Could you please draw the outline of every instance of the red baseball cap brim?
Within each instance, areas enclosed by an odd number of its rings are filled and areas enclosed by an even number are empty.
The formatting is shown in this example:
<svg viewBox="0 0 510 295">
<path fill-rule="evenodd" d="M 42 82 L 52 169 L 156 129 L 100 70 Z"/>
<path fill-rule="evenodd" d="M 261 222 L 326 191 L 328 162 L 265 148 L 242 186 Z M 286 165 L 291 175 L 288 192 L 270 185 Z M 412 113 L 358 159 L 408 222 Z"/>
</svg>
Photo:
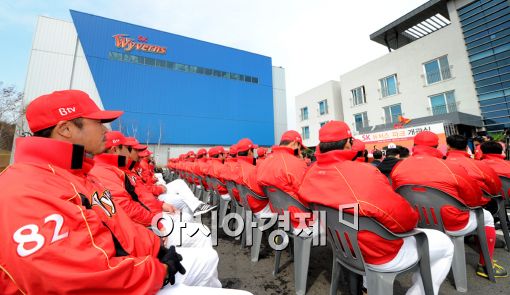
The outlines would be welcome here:
<svg viewBox="0 0 510 295">
<path fill-rule="evenodd" d="M 98 111 L 93 113 L 85 115 L 82 115 L 83 118 L 98 120 L 100 120 L 104 123 L 108 123 L 113 121 L 119 117 L 125 112 L 122 111 Z"/>
<path fill-rule="evenodd" d="M 136 145 L 134 145 L 133 148 L 137 150 L 145 150 L 149 147 L 148 146 L 140 144 Z"/>
</svg>

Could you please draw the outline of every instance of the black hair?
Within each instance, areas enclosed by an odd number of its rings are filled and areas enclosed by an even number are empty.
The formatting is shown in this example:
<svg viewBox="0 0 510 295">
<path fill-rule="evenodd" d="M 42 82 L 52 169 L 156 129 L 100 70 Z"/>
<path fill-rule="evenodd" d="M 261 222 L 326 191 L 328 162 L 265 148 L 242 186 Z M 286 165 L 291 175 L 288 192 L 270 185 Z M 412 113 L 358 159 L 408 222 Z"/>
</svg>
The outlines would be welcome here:
<svg viewBox="0 0 510 295">
<path fill-rule="evenodd" d="M 399 148 L 399 154 L 400 158 L 405 158 L 409 156 L 409 152 L 410 153 L 408 148 L 401 146 Z"/>
<path fill-rule="evenodd" d="M 210 155 L 211 158 L 219 158 L 220 154 L 215 154 L 217 155 Z"/>
<path fill-rule="evenodd" d="M 473 141 L 477 141 L 478 142 L 483 143 L 484 141 L 483 137 L 479 136 L 476 136 L 473 140 Z"/>
<path fill-rule="evenodd" d="M 503 147 L 498 142 L 494 141 L 489 141 L 482 143 L 480 147 L 484 155 L 485 154 L 502 154 L 503 150 Z"/>
<path fill-rule="evenodd" d="M 294 141 L 288 140 L 284 140 L 280 141 L 279 145 L 282 146 L 286 146 L 292 143 Z"/>
<path fill-rule="evenodd" d="M 239 156 L 248 156 L 249 151 L 252 150 L 253 152 L 253 149 L 250 149 L 246 151 L 241 151 L 236 154 Z"/>
<path fill-rule="evenodd" d="M 33 133 L 33 136 L 46 138 L 50 138 L 53 131 L 56 126 L 57 125 L 55 125 L 42 130 L 37 131 Z M 80 129 L 82 129 L 83 125 L 83 122 L 82 118 L 76 118 L 69 121 L 71 122 Z"/>
<path fill-rule="evenodd" d="M 392 157 L 396 156 L 400 154 L 400 152 L 399 148 L 388 148 L 386 151 L 386 157 Z"/>
<path fill-rule="evenodd" d="M 321 153 L 324 153 L 335 150 L 343 150 L 345 146 L 348 141 L 348 139 L 343 139 L 343 140 L 332 142 L 323 142 L 319 143 L 319 149 Z"/>
<path fill-rule="evenodd" d="M 373 158 L 376 159 L 381 159 L 383 155 L 381 150 L 375 150 L 373 153 Z"/>
<path fill-rule="evenodd" d="M 446 141 L 448 145 L 449 146 L 454 149 L 457 150 L 465 150 L 467 146 L 467 138 L 461 135 L 455 134 L 456 135 L 451 135 L 447 137 Z"/>
</svg>

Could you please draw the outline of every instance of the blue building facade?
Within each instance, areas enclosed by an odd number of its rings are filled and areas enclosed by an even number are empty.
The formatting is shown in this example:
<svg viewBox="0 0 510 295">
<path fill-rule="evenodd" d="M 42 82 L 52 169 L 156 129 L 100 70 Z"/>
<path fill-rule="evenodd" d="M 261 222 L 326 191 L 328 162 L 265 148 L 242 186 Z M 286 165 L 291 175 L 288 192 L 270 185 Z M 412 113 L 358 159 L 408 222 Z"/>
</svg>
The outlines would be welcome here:
<svg viewBox="0 0 510 295">
<path fill-rule="evenodd" d="M 508 0 L 476 0 L 458 10 L 467 49 L 484 124 L 488 131 L 498 131 L 510 127 L 510 6 Z"/>
<path fill-rule="evenodd" d="M 95 83 L 105 108 L 122 110 L 126 113 L 111 126 L 130 135 L 136 134 L 137 138 L 143 142 L 182 145 L 230 145 L 247 136 L 260 145 L 274 145 L 274 117 L 273 104 L 272 61 L 269 57 L 156 30 L 106 18 L 75 11 L 70 12 Z"/>
</svg>

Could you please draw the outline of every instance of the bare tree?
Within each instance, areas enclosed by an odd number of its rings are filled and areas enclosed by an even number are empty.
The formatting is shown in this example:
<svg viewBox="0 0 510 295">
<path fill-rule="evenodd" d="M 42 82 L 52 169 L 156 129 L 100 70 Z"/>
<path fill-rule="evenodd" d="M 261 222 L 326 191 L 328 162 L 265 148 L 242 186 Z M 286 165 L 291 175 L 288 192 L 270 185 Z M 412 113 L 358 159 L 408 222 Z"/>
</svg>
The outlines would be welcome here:
<svg viewBox="0 0 510 295">
<path fill-rule="evenodd" d="M 24 111 L 22 107 L 23 99 L 23 92 L 18 92 L 15 86 L 9 86 L 3 87 L 3 83 L 0 81 L 0 149 L 10 151 L 12 147 L 13 140 L 16 129 L 16 124 L 21 121 Z"/>
</svg>

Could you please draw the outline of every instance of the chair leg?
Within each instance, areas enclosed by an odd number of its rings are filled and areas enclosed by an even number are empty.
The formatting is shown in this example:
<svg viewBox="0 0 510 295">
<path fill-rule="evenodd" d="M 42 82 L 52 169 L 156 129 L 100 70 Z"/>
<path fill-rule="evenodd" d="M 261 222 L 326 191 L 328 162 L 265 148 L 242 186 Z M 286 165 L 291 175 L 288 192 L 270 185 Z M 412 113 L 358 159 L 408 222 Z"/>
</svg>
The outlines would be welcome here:
<svg viewBox="0 0 510 295">
<path fill-rule="evenodd" d="M 280 260 L 282 251 L 280 250 L 281 251 L 276 250 L 275 257 L 275 263 L 274 267 L 273 276 L 276 276 L 278 274 L 279 270 Z"/>
<path fill-rule="evenodd" d="M 383 295 L 389 294 L 393 294 L 393 283 L 395 278 L 398 273 L 385 273 L 375 272 L 368 269 L 366 271 L 367 284 L 367 288 L 368 294 Z"/>
<path fill-rule="evenodd" d="M 306 293 L 306 288 L 307 278 L 309 263 L 310 252 L 312 240 L 311 238 L 304 239 L 299 237 L 294 237 L 294 273 L 296 294 L 301 295 Z"/>
<path fill-rule="evenodd" d="M 429 245 L 427 236 L 423 233 L 415 236 L 418 248 L 420 255 L 419 267 L 423 285 L 424 289 L 426 295 L 433 295 L 434 293 L 433 281 L 432 279 L 430 258 L 429 251 Z"/>
<path fill-rule="evenodd" d="M 484 221 L 484 214 L 482 209 L 477 209 L 475 213 L 476 213 L 477 223 L 477 233 L 480 245 L 480 248 L 485 261 L 486 266 L 486 270 L 490 281 L 496 282 L 493 268 L 492 261 L 490 257 L 485 230 Z"/>
<path fill-rule="evenodd" d="M 219 227 L 222 228 L 223 226 L 223 221 L 226 215 L 228 208 L 229 201 L 227 201 L 223 200 L 220 196 L 219 201 Z"/>
<path fill-rule="evenodd" d="M 459 237 L 450 237 L 454 245 L 454 253 L 452 263 L 452 270 L 454 278 L 456 290 L 459 292 L 467 292 L 467 284 L 466 265 L 465 256 L 464 239 L 464 235 Z"/>
<path fill-rule="evenodd" d="M 507 251 L 510 252 L 510 235 L 507 222 L 508 218 L 506 211 L 505 201 L 502 197 L 497 199 L 498 207 L 498 213 L 500 221 L 501 227 L 504 237 Z"/>
<path fill-rule="evenodd" d="M 333 253 L 333 258 L 332 275 L 331 280 L 330 295 L 336 295 L 337 293 L 338 285 L 341 272 L 341 267 L 339 263 L 337 262 L 335 257 Z"/>
<path fill-rule="evenodd" d="M 246 232 L 247 232 L 246 228 L 246 224 L 244 224 L 245 228 L 242 232 L 241 239 L 241 249 L 246 247 Z M 247 217 L 246 219 L 247 209 L 246 211 L 244 207 L 242 210 L 242 216 L 241 214 L 242 219 L 246 222 Z"/>
<path fill-rule="evenodd" d="M 259 256 L 262 238 L 263 232 L 258 228 L 263 225 L 264 221 L 263 219 L 257 219 L 257 227 L 253 229 L 253 238 L 252 236 L 253 243 L 251 247 L 251 260 L 252 262 L 256 262 L 259 260 Z"/>
</svg>

